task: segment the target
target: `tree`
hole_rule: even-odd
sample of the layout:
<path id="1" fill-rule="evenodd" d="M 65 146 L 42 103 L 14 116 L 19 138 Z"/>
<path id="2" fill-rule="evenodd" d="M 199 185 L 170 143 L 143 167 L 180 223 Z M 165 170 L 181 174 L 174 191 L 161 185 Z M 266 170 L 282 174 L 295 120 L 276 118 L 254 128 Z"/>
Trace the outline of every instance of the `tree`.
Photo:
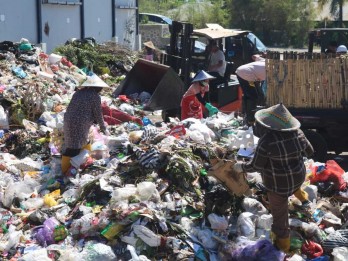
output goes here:
<path id="1" fill-rule="evenodd" d="M 248 1 L 242 0 L 227 0 L 227 5 L 231 15 L 230 24 L 232 28 L 240 28 L 246 30 L 250 30 L 254 32 L 268 45 L 274 45 L 276 44 L 284 46 L 293 45 L 299 47 L 303 46 L 307 41 L 307 32 L 314 25 L 313 18 L 314 9 L 311 0 L 289 0 L 285 1 L 273 0 L 252 0 Z"/>
<path id="2" fill-rule="evenodd" d="M 318 0 L 318 6 L 322 11 L 323 7 L 327 4 L 330 4 L 330 14 L 334 16 L 336 18 L 338 18 L 339 26 L 341 29 L 343 26 L 343 6 L 345 2 L 348 2 L 347 0 Z"/>

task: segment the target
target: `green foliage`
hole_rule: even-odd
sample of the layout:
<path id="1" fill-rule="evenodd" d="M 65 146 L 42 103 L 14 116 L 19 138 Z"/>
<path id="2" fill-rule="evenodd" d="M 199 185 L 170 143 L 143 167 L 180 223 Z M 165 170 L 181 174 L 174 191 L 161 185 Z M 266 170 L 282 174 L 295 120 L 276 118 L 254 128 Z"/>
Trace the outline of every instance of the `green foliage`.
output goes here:
<path id="1" fill-rule="evenodd" d="M 225 7 L 225 2 L 227 1 L 221 0 L 209 1 L 205 1 L 198 3 L 194 0 L 185 1 L 165 0 L 143 0 L 139 2 L 139 12 L 155 13 L 167 16 L 174 20 L 181 21 L 185 21 L 193 24 L 195 28 L 204 28 L 206 23 L 217 23 L 223 26 L 227 26 L 228 18 L 228 11 Z"/>
<path id="2" fill-rule="evenodd" d="M 115 44 L 111 42 L 105 43 L 101 45 L 82 44 L 79 42 L 74 42 L 66 45 L 58 46 L 53 52 L 64 56 L 75 65 L 80 68 L 87 68 L 87 70 L 92 71 L 98 74 L 105 74 L 105 68 L 108 67 L 108 63 L 112 64 L 113 63 L 120 62 L 124 64 L 128 65 L 132 59 L 137 60 L 136 54 Z M 117 78 L 115 79 L 111 79 L 109 80 L 118 83 L 119 81 Z M 117 73 L 110 72 L 112 76 L 118 76 Z"/>
<path id="3" fill-rule="evenodd" d="M 313 26 L 314 10 L 311 0 L 290 0 L 286 1 L 272 0 L 252 0 L 248 1 L 242 0 L 227 0 L 227 7 L 231 12 L 231 16 L 230 23 L 232 28 L 240 28 L 250 30 L 254 32 L 263 40 L 266 45 L 274 45 L 302 47 L 307 41 L 307 33 Z"/>
<path id="4" fill-rule="evenodd" d="M 107 55 L 98 53 L 97 48 L 93 47 L 88 44 L 79 45 L 75 44 L 70 44 L 66 45 L 58 46 L 53 52 L 64 56 L 69 60 L 75 65 L 80 68 L 88 67 L 86 68 L 91 69 L 96 65 L 105 62 L 105 57 L 107 60 Z"/>

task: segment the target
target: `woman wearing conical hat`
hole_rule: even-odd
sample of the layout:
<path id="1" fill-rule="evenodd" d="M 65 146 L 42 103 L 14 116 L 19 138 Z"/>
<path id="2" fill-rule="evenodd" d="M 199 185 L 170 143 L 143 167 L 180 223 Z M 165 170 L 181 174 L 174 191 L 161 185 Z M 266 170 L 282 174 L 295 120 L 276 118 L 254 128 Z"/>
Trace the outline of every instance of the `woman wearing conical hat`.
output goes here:
<path id="1" fill-rule="evenodd" d="M 149 42 L 144 42 L 143 45 L 144 45 L 145 57 L 143 57 L 147 60 L 152 61 L 154 60 L 154 56 L 156 48 L 153 43 L 152 41 L 147 41 Z"/>
<path id="2" fill-rule="evenodd" d="M 70 161 L 71 157 L 77 156 L 83 148 L 88 149 L 88 136 L 90 128 L 95 122 L 99 125 L 101 131 L 106 134 L 108 133 L 103 118 L 101 104 L 101 97 L 98 95 L 103 88 L 110 88 L 107 84 L 96 75 L 88 76 L 88 78 L 74 94 L 64 115 L 64 150 L 62 156 L 62 172 L 64 175 L 71 166 Z"/>
<path id="3" fill-rule="evenodd" d="M 199 119 L 203 118 L 203 105 L 209 112 L 209 116 L 210 116 L 218 112 L 218 109 L 211 105 L 207 100 L 207 93 L 209 90 L 209 80 L 215 78 L 206 72 L 202 70 L 195 76 L 190 87 L 184 95 L 181 102 L 181 120 L 189 118 L 194 118 Z"/>
<path id="4" fill-rule="evenodd" d="M 254 134 L 260 138 L 257 145 L 253 159 L 245 163 L 236 163 L 233 168 L 236 173 L 249 172 L 253 172 L 257 171 L 261 173 L 263 184 L 267 192 L 270 210 L 273 217 L 272 232 L 275 245 L 281 250 L 285 252 L 289 252 L 290 246 L 290 235 L 288 203 L 288 197 L 293 194 L 302 202 L 302 206 L 308 205 L 308 194 L 301 188 L 306 176 L 306 168 L 304 164 L 304 156 L 308 157 L 312 155 L 314 151 L 312 146 L 300 129 L 300 122 L 294 117 L 291 114 L 283 104 L 278 104 L 271 107 L 257 111 L 254 116 L 256 120 Z"/>

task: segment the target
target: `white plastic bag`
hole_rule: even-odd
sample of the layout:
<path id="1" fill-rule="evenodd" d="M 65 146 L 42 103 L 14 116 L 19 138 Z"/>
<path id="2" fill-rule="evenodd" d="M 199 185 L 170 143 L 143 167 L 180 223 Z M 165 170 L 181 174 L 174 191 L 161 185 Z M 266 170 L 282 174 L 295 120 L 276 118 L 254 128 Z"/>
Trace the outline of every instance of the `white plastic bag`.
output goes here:
<path id="1" fill-rule="evenodd" d="M 214 213 L 212 213 L 208 215 L 208 219 L 211 225 L 211 228 L 215 230 L 226 230 L 228 227 L 228 222 L 226 218 L 222 216 L 219 216 Z"/>
<path id="2" fill-rule="evenodd" d="M 160 236 L 156 234 L 152 231 L 146 227 L 141 225 L 134 225 L 133 228 L 134 233 L 145 243 L 151 247 L 157 247 L 161 245 L 161 236 Z"/>
<path id="3" fill-rule="evenodd" d="M 0 104 L 0 129 L 9 129 L 9 124 L 8 117 L 3 107 Z"/>
<path id="4" fill-rule="evenodd" d="M 87 150 L 82 150 L 78 155 L 72 158 L 71 159 L 70 161 L 72 165 L 73 166 L 77 169 L 79 169 L 82 164 L 86 162 L 89 156 L 89 151 Z"/>
<path id="5" fill-rule="evenodd" d="M 156 190 L 156 186 L 153 182 L 149 182 L 145 181 L 140 183 L 137 185 L 137 192 L 139 196 L 139 198 L 143 201 L 149 200 L 153 194 Z"/>
<path id="6" fill-rule="evenodd" d="M 45 249 L 39 249 L 37 250 L 28 252 L 30 253 L 25 254 L 17 260 L 20 261 L 39 261 L 37 260 L 44 261 L 51 261 L 53 260 L 49 258 L 47 254 L 47 250 Z"/>
<path id="7" fill-rule="evenodd" d="M 241 214 L 240 214 L 237 221 L 237 231 L 238 235 L 247 237 L 247 238 L 251 239 L 255 237 L 255 217 L 253 213 L 245 212 Z"/>
<path id="8" fill-rule="evenodd" d="M 257 200 L 253 198 L 244 198 L 242 205 L 246 212 L 249 212 L 260 216 L 264 214 L 268 214 L 268 212 L 266 208 L 264 207 L 262 203 Z"/>
<path id="9" fill-rule="evenodd" d="M 254 146 L 254 139 L 253 132 L 251 127 L 250 126 L 248 130 L 236 130 L 238 131 L 234 134 L 230 134 L 229 137 L 230 142 L 229 147 L 230 150 L 236 150 L 242 148 L 253 148 Z"/>
<path id="10" fill-rule="evenodd" d="M 108 261 L 112 261 L 117 260 L 117 258 L 111 247 L 101 243 L 97 243 L 90 241 L 85 245 L 85 246 L 82 252 L 81 253 L 80 260 L 91 261 L 97 260 Z"/>
<path id="11" fill-rule="evenodd" d="M 267 230 L 271 230 L 271 228 L 273 221 L 273 216 L 270 214 L 264 214 L 262 215 L 258 218 L 257 227 L 263 229 Z"/>
<path id="12" fill-rule="evenodd" d="M 334 257 L 333 261 L 344 261 L 348 260 L 348 248 L 346 247 L 335 247 L 332 252 L 332 256 Z"/>

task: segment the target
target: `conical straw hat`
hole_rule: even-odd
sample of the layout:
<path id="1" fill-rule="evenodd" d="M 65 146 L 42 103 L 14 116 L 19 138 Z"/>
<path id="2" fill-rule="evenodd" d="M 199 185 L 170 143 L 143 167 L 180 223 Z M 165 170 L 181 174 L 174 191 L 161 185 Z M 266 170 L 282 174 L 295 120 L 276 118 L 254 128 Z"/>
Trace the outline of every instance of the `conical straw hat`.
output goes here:
<path id="1" fill-rule="evenodd" d="M 299 121 L 294 117 L 291 114 L 283 104 L 277 104 L 266 109 L 262 109 L 256 112 L 255 114 L 255 118 L 260 124 L 269 129 L 280 131 L 293 131 L 299 129 L 301 125 Z"/>
<path id="2" fill-rule="evenodd" d="M 95 87 L 108 88 L 112 88 L 108 85 L 95 74 L 91 75 L 93 76 L 88 76 L 86 81 L 80 86 L 83 87 Z"/>
<path id="3" fill-rule="evenodd" d="M 152 41 L 147 41 L 149 42 L 144 42 L 143 45 L 152 49 L 156 49 L 156 48 L 153 43 Z"/>

